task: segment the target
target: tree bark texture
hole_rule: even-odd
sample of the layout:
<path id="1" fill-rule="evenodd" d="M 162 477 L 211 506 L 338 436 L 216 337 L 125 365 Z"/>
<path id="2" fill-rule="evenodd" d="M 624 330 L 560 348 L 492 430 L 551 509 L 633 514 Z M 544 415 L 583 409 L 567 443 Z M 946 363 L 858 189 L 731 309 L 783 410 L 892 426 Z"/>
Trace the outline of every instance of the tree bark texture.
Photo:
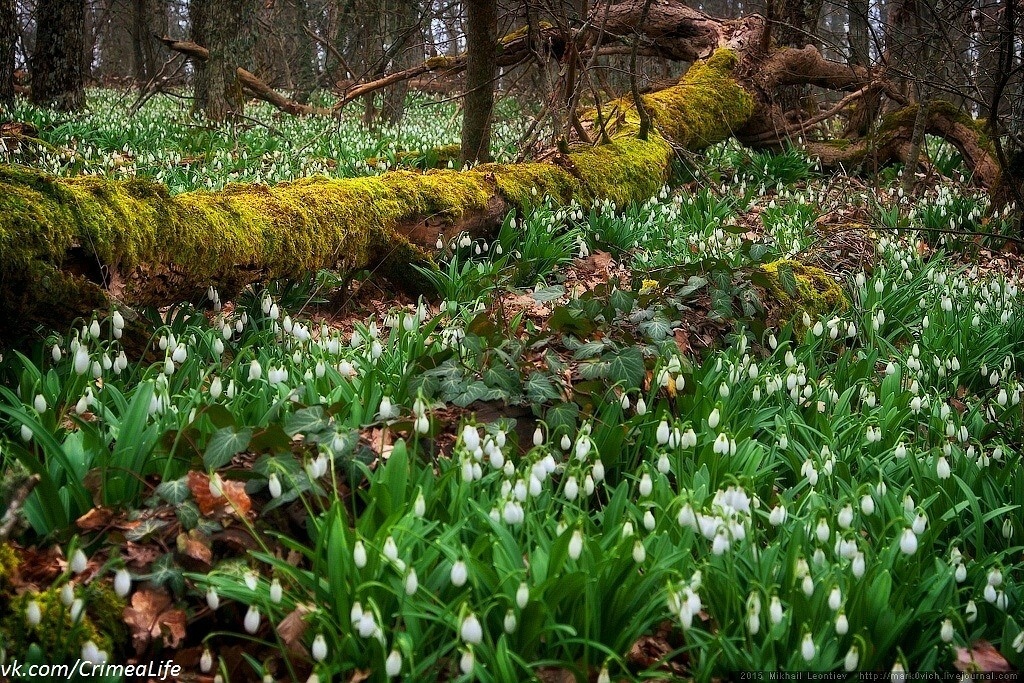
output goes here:
<path id="1" fill-rule="evenodd" d="M 243 68 L 251 63 L 253 43 L 252 26 L 256 8 L 253 0 L 191 0 L 190 5 L 193 21 L 193 41 L 209 49 L 209 59 L 203 66 L 198 68 L 202 73 L 196 84 L 195 108 L 211 121 L 222 121 L 231 113 L 241 113 L 244 109 L 244 97 L 241 85 L 236 77 L 236 69 Z"/>
<path id="2" fill-rule="evenodd" d="M 429 261 L 428 251 L 442 234 L 449 240 L 464 230 L 478 236 L 491 235 L 509 209 L 537 204 L 546 196 L 563 205 L 573 201 L 586 205 L 605 197 L 622 206 L 654 196 L 667 180 L 674 146 L 697 150 L 729 137 L 753 112 L 753 99 L 734 77 L 736 54 L 725 49 L 692 68 L 676 86 L 645 96 L 644 103 L 656 126 L 646 141 L 638 140 L 639 116 L 627 100 L 610 103 L 604 108 L 612 143 L 598 146 L 583 145 L 541 163 L 486 164 L 469 171 L 391 172 L 379 177 L 333 180 L 313 178 L 272 186 L 232 186 L 220 192 L 192 192 L 170 197 L 162 186 L 143 180 L 113 181 L 93 177 L 62 179 L 15 167 L 0 167 L 0 320 L 16 321 L 24 328 L 38 323 L 58 327 L 111 299 L 130 305 L 163 305 L 189 298 L 213 284 L 228 297 L 250 282 L 301 274 L 323 268 L 380 269 L 408 285 L 416 274 L 407 264 Z M 581 116 L 589 127 L 600 125 L 593 111 Z"/>
<path id="3" fill-rule="evenodd" d="M 85 67 L 84 59 L 85 45 L 85 25 L 86 5 L 85 0 L 38 0 L 36 7 L 36 21 L 37 29 L 35 49 L 31 62 L 31 101 L 35 104 L 67 111 L 79 110 L 85 103 L 84 85 Z"/>
<path id="4" fill-rule="evenodd" d="M 490 156 L 491 127 L 494 105 L 494 83 L 497 73 L 496 55 L 497 45 L 497 0 L 479 0 L 466 5 L 467 31 L 467 51 L 465 93 L 463 105 L 462 148 L 462 162 L 488 161 Z"/>
<path id="5" fill-rule="evenodd" d="M 230 186 L 221 192 L 193 192 L 170 197 L 163 187 L 143 180 L 113 181 L 96 178 L 59 179 L 13 167 L 0 167 L 0 319 L 59 326 L 111 299 L 129 305 L 163 305 L 187 299 L 213 285 L 228 298 L 248 283 L 302 274 L 321 268 L 382 269 L 408 285 L 414 278 L 409 262 L 426 261 L 439 234 L 449 240 L 464 230 L 481 237 L 493 233 L 508 210 L 536 205 L 546 196 L 561 204 L 609 199 L 621 207 L 655 195 L 667 179 L 675 148 L 697 151 L 730 137 L 760 145 L 779 133 L 794 133 L 771 95 L 781 86 L 814 85 L 848 93 L 851 100 L 875 86 L 874 74 L 863 67 L 827 61 L 814 46 L 765 51 L 763 17 L 719 21 L 671 0 L 629 0 L 605 6 L 609 15 L 582 28 L 586 51 L 636 36 L 639 17 L 647 4 L 646 48 L 694 63 L 676 85 L 641 96 L 654 126 L 647 140 L 639 140 L 640 116 L 630 97 L 612 101 L 578 115 L 587 140 L 610 139 L 605 145 L 573 141 L 565 153 L 551 150 L 538 163 L 484 164 L 468 171 L 393 172 L 377 177 L 334 180 L 311 178 L 273 186 Z M 864 163 L 870 156 L 905 156 L 912 138 L 918 108 L 910 105 L 884 119 L 875 138 L 806 145 L 828 165 Z M 924 129 L 955 144 L 978 181 L 988 185 L 999 177 L 980 126 L 948 103 L 937 102 L 928 108 Z M 526 32 L 502 40 L 501 60 L 528 53 Z M 465 60 L 436 58 L 451 68 Z M 202 47 L 190 48 L 201 61 Z"/>
<path id="6" fill-rule="evenodd" d="M 16 40 L 18 34 L 16 22 L 16 15 L 15 0 L 0 0 L 0 104 L 8 104 L 13 102 L 15 91 L 14 75 Z"/>

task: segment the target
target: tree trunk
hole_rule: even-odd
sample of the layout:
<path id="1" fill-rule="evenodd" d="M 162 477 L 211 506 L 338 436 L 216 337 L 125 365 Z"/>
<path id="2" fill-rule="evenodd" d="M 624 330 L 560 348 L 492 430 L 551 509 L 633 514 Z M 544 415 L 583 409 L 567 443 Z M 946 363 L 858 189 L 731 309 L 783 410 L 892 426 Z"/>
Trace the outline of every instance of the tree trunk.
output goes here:
<path id="1" fill-rule="evenodd" d="M 848 0 L 849 24 L 849 41 L 850 63 L 861 66 L 869 66 L 871 62 L 870 56 L 869 21 L 870 0 Z"/>
<path id="2" fill-rule="evenodd" d="M 231 113 L 242 113 L 244 106 L 244 97 L 241 86 L 236 77 L 236 68 L 252 66 L 252 23 L 256 8 L 253 0 L 191 0 L 190 9 L 193 13 L 193 41 L 208 48 L 210 56 L 204 67 L 197 67 L 196 101 L 194 106 L 209 120 L 222 121 Z"/>
<path id="3" fill-rule="evenodd" d="M 430 262 L 427 252 L 442 234 L 447 242 L 464 230 L 478 236 L 492 235 L 509 209 L 537 204 L 546 196 L 559 203 L 589 204 L 602 197 L 623 206 L 654 196 L 666 182 L 676 146 L 696 150 L 727 138 L 753 114 L 753 99 L 733 75 L 736 57 L 726 50 L 693 67 L 677 85 L 643 97 L 655 125 L 647 141 L 639 140 L 636 112 L 624 101 L 612 104 L 615 118 L 607 123 L 612 143 L 598 146 L 583 145 L 546 163 L 486 164 L 469 171 L 391 172 L 382 176 L 336 180 L 313 178 L 273 186 L 232 186 L 220 192 L 193 192 L 171 197 L 163 187 L 143 180 L 119 181 L 90 177 L 60 179 L 15 167 L 0 168 L 0 319 L 18 322 L 23 332 L 36 324 L 61 326 L 111 299 L 130 305 L 162 305 L 188 299 L 214 284 L 226 299 L 250 282 L 293 276 L 323 268 L 376 268 L 405 285 L 415 285 L 408 262 Z M 585 125 L 597 127 L 595 112 L 582 115 Z"/>
<path id="4" fill-rule="evenodd" d="M 67 111 L 79 110 L 85 104 L 84 81 L 85 22 L 86 6 L 85 0 L 38 0 L 36 7 L 36 21 L 37 29 L 35 50 L 31 64 L 31 101 L 35 104 Z"/>
<path id="5" fill-rule="evenodd" d="M 291 68 L 294 75 L 294 97 L 296 101 L 303 104 L 308 103 L 309 99 L 317 84 L 316 58 L 311 37 L 307 34 L 309 22 L 309 9 L 307 5 L 307 0 L 294 0 L 294 18 L 295 24 L 292 31 L 294 44 Z"/>
<path id="6" fill-rule="evenodd" d="M 494 80 L 497 74 L 496 54 L 497 46 L 497 9 L 495 0 L 481 0 L 468 3 L 466 8 L 467 28 L 467 54 L 461 147 L 463 163 L 490 160 L 491 127 L 494 103 Z"/>
<path id="7" fill-rule="evenodd" d="M 15 0 L 0 0 L 0 105 L 13 103 L 15 91 L 14 84 L 16 38 L 18 33 Z"/>

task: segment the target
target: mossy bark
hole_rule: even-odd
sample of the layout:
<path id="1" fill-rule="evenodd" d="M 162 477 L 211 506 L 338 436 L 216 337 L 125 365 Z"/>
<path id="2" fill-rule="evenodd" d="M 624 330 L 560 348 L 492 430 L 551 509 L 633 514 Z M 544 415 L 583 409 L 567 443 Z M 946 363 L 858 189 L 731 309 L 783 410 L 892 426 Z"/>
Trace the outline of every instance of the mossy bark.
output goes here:
<path id="1" fill-rule="evenodd" d="M 612 142 L 598 146 L 585 145 L 541 163 L 483 165 L 467 171 L 438 170 L 421 173 L 398 170 L 374 177 L 347 179 L 309 178 L 273 186 L 232 185 L 219 192 L 193 192 L 172 196 L 162 186 L 145 180 L 109 180 L 92 177 L 58 178 L 20 167 L 0 166 L 0 316 L 21 328 L 38 323 L 59 326 L 102 305 L 107 297 L 128 305 L 164 305 L 190 298 L 212 285 L 228 297 L 250 283 L 326 269 L 382 268 L 408 285 L 415 271 L 408 263 L 429 260 L 429 252 L 441 233 L 450 239 L 463 229 L 480 236 L 493 232 L 509 209 L 530 206 L 546 196 L 563 203 L 610 199 L 620 205 L 644 200 L 657 193 L 668 177 L 673 145 L 695 150 L 722 140 L 751 115 L 752 99 L 732 76 L 736 57 L 723 49 L 690 70 L 676 86 L 644 97 L 657 129 L 645 141 L 635 137 L 640 117 L 628 101 L 614 103 L 604 123 Z M 589 124 L 601 125 L 591 113 Z"/>

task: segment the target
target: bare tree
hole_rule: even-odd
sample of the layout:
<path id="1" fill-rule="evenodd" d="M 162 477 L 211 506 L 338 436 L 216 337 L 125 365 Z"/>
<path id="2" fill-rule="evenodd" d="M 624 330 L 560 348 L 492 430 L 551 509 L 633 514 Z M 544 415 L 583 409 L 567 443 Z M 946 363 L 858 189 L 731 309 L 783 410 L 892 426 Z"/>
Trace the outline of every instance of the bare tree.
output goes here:
<path id="1" fill-rule="evenodd" d="M 466 13 L 467 25 L 467 51 L 465 91 L 461 145 L 461 157 L 463 162 L 486 161 L 490 158 L 491 127 L 494 104 L 494 81 L 497 74 L 496 54 L 497 44 L 497 9 L 495 0 L 481 0 L 467 3 Z"/>
<path id="2" fill-rule="evenodd" d="M 0 0 L 0 104 L 8 104 L 13 102 L 15 92 L 14 83 L 15 60 L 16 56 L 17 18 L 14 0 Z"/>
<path id="3" fill-rule="evenodd" d="M 85 69 L 84 57 L 86 4 L 84 0 L 38 0 L 35 17 L 36 29 L 36 42 L 31 64 L 31 99 L 33 103 L 65 110 L 78 110 L 85 105 L 84 83 Z"/>

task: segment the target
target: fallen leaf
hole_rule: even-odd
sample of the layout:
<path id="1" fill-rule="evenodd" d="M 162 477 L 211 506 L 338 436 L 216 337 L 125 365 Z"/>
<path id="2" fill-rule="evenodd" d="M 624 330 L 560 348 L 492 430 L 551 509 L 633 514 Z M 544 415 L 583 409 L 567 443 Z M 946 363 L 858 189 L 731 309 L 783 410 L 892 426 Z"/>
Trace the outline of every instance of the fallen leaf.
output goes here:
<path id="1" fill-rule="evenodd" d="M 210 485 L 210 477 L 201 472 L 192 471 L 188 472 L 188 486 L 202 514 L 208 516 L 218 513 L 233 513 L 241 517 L 245 517 L 251 509 L 251 501 L 245 490 L 244 483 L 220 479 L 220 495 L 214 495 Z"/>
<path id="2" fill-rule="evenodd" d="M 1012 670 L 1006 659 L 987 641 L 978 641 L 970 649 L 957 647 L 956 652 L 957 656 L 954 665 L 959 671 L 972 673 L 979 672 L 1007 672 Z"/>
<path id="3" fill-rule="evenodd" d="M 177 648 L 186 635 L 186 615 L 184 610 L 173 607 L 170 596 L 163 592 L 142 587 L 132 595 L 131 605 L 125 608 L 123 615 L 124 622 L 130 628 L 137 653 L 142 654 L 153 639 L 160 638 L 165 647 Z"/>
<path id="4" fill-rule="evenodd" d="M 114 515 L 112 510 L 101 506 L 92 508 L 91 510 L 77 519 L 76 523 L 79 528 L 84 531 L 95 531 L 106 528 L 110 525 Z"/>
<path id="5" fill-rule="evenodd" d="M 179 553 L 200 561 L 208 565 L 212 563 L 212 551 L 209 544 L 209 539 L 196 530 L 191 530 L 187 533 L 180 533 L 177 537 L 177 548 Z"/>
<path id="6" fill-rule="evenodd" d="M 306 654 L 302 639 L 308 627 L 305 616 L 313 611 L 313 607 L 299 603 L 276 627 L 277 634 L 288 650 L 300 654 Z"/>

